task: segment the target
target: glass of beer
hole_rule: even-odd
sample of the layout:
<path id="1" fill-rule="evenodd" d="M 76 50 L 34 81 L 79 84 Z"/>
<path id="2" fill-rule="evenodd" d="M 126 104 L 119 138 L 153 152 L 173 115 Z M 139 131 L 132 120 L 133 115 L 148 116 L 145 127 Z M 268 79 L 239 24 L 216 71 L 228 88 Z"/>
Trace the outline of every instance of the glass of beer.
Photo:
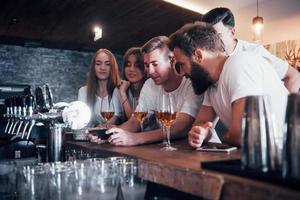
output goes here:
<path id="1" fill-rule="evenodd" d="M 166 147 L 161 148 L 161 150 L 168 151 L 172 151 L 177 150 L 177 149 L 171 146 L 170 139 L 170 130 L 171 126 L 175 123 L 176 119 L 177 109 L 175 104 L 174 99 L 171 94 L 163 94 L 161 97 L 161 106 L 160 111 L 157 112 L 156 115 L 161 124 L 166 128 L 162 130 L 167 132 L 165 133 L 167 134 L 163 134 L 167 136 L 167 142 L 165 146 Z"/>
<path id="2" fill-rule="evenodd" d="M 114 105 L 112 99 L 108 99 L 108 101 L 103 101 L 101 107 L 101 114 L 105 122 L 105 127 L 108 128 L 109 123 L 112 118 L 114 115 Z"/>
<path id="3" fill-rule="evenodd" d="M 133 115 L 140 124 L 141 131 L 143 131 L 143 123 L 147 116 L 148 112 L 147 108 L 141 105 L 138 105 L 138 100 L 136 99 L 134 99 L 134 101 L 133 105 L 135 105 L 134 110 Z"/>

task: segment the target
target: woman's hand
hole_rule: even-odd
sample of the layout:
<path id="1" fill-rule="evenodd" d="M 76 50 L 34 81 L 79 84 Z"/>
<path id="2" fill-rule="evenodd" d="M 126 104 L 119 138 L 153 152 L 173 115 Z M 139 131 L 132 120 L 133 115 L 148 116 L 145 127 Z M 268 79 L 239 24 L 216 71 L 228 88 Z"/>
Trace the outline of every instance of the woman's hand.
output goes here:
<path id="1" fill-rule="evenodd" d="M 125 80 L 121 80 L 120 82 L 119 89 L 120 94 L 123 100 L 127 98 L 127 95 L 126 94 L 128 89 L 130 85 L 130 82 Z"/>
<path id="2" fill-rule="evenodd" d="M 211 122 L 207 122 L 199 126 L 193 126 L 191 130 L 189 131 L 188 138 L 189 143 L 192 147 L 197 148 L 202 146 L 203 142 L 207 139 L 210 134 L 210 130 L 213 126 L 213 123 Z"/>

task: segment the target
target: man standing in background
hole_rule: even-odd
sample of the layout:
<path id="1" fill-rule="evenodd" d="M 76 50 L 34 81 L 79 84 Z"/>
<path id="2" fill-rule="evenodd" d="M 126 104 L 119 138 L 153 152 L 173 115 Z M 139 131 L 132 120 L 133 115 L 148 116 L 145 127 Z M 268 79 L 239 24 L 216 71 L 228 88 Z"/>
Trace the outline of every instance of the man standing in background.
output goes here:
<path id="1" fill-rule="evenodd" d="M 212 25 L 219 35 L 221 39 L 224 44 L 225 52 L 230 56 L 236 54 L 237 52 L 244 51 L 252 52 L 262 56 L 272 63 L 279 77 L 284 83 L 287 89 L 291 92 L 298 92 L 300 87 L 300 75 L 296 69 L 292 67 L 285 61 L 273 55 L 268 51 L 261 45 L 245 41 L 235 38 L 235 21 L 234 16 L 230 9 L 222 7 L 218 7 L 211 10 L 202 16 L 202 21 L 208 23 Z"/>

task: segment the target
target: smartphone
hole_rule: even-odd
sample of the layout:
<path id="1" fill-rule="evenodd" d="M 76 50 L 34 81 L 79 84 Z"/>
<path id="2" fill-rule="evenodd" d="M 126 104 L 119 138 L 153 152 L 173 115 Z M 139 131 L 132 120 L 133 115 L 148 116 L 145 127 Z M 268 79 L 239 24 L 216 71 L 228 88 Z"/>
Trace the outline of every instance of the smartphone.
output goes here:
<path id="1" fill-rule="evenodd" d="M 224 152 L 229 153 L 238 149 L 237 147 L 228 145 L 228 144 L 213 143 L 209 143 L 205 145 L 196 149 L 196 150 L 200 151 L 211 152 Z"/>
<path id="2" fill-rule="evenodd" d="M 93 129 L 89 129 L 89 133 L 95 136 L 96 136 L 102 140 L 106 140 L 113 134 L 111 133 L 107 134 L 106 132 L 108 129 L 99 128 L 95 128 Z"/>

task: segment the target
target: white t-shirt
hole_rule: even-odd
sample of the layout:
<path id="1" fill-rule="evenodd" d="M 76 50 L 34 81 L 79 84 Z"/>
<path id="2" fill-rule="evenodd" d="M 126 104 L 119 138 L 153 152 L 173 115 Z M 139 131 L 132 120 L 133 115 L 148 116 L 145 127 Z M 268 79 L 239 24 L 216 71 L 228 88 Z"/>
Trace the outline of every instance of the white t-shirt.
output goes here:
<path id="1" fill-rule="evenodd" d="M 190 80 L 183 77 L 182 81 L 177 89 L 169 93 L 173 98 L 175 102 L 174 102 L 177 108 L 177 112 L 185 113 L 195 118 L 203 100 L 203 95 L 199 96 L 194 93 Z M 148 79 L 145 83 L 141 91 L 139 99 L 139 103 L 136 109 L 138 110 L 140 107 L 147 108 L 148 112 L 152 113 L 155 111 L 159 111 L 161 103 L 159 102 L 161 97 L 163 93 L 168 93 L 160 86 L 156 85 L 152 79 Z"/>
<path id="2" fill-rule="evenodd" d="M 212 107 L 220 119 L 227 128 L 230 128 L 231 123 L 231 112 L 232 114 L 231 104 L 238 99 L 244 97 L 254 95 L 266 95 L 270 97 L 271 108 L 277 122 L 279 133 L 282 133 L 285 115 L 288 92 L 276 73 L 273 66 L 265 59 L 258 55 L 248 52 L 238 52 L 228 58 L 224 64 L 223 69 L 220 75 L 218 82 L 212 86 L 205 92 L 203 105 L 210 106 Z"/>
<path id="3" fill-rule="evenodd" d="M 229 56 L 230 56 L 242 51 L 252 52 L 258 55 L 262 56 L 272 63 L 280 79 L 283 79 L 285 76 L 287 72 L 289 64 L 285 61 L 277 57 L 272 54 L 261 45 L 253 43 L 250 43 L 246 41 L 237 39 L 237 44 L 234 50 Z"/>
<path id="4" fill-rule="evenodd" d="M 94 108 L 95 118 L 95 122 L 99 124 L 100 123 L 104 123 L 105 121 L 102 116 L 101 114 L 101 110 L 102 108 L 106 108 L 108 105 L 108 96 L 102 98 L 96 95 L 96 100 L 93 110 Z M 113 104 L 114 108 L 115 115 L 121 120 L 123 119 L 124 115 L 123 107 L 122 107 L 119 94 L 116 88 L 115 88 L 113 92 L 112 99 Z M 80 88 L 78 94 L 78 100 L 83 102 L 87 103 L 87 86 L 84 86 Z"/>

